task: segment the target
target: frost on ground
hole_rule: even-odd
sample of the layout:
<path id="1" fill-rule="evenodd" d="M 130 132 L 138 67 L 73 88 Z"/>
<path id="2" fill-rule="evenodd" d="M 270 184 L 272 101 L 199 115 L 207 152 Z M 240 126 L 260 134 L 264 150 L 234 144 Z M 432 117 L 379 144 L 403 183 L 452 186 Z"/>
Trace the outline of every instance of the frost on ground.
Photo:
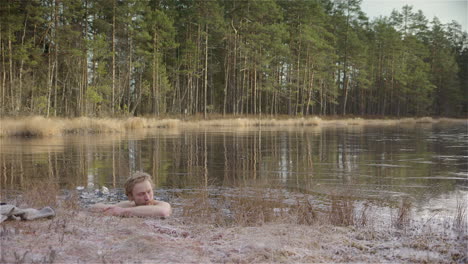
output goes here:
<path id="1" fill-rule="evenodd" d="M 318 221 L 310 225 L 302 225 L 278 221 L 251 226 L 233 225 L 218 226 L 188 219 L 176 210 L 173 217 L 166 219 L 123 218 L 102 215 L 82 209 L 71 209 L 58 208 L 56 217 L 48 220 L 24 221 L 9 221 L 2 223 L 0 230 L 1 252 L 1 263 L 171 263 L 217 263 L 221 262 L 238 263 L 289 263 L 293 262 L 308 263 L 338 262 L 395 263 L 468 263 L 467 252 L 468 236 L 466 232 L 455 234 L 428 227 L 400 229 L 390 228 L 357 227 L 353 226 L 343 227 L 327 224 L 323 221 Z"/>

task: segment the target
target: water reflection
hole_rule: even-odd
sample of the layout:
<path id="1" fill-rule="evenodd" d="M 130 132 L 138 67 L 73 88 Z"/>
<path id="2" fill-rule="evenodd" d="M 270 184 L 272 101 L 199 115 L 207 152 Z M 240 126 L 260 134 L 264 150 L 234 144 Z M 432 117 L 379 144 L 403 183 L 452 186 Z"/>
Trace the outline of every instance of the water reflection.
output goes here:
<path id="1" fill-rule="evenodd" d="M 467 127 L 462 125 L 446 127 L 438 125 L 407 127 L 381 127 L 351 126 L 268 129 L 258 128 L 195 130 L 147 130 L 129 135 L 116 134 L 93 136 L 69 136 L 39 140 L 5 139 L 0 140 L 0 177 L 2 189 L 19 189 L 31 180 L 50 179 L 59 183 L 64 189 L 79 186 L 97 188 L 101 186 L 120 187 L 130 173 L 136 170 L 144 170 L 153 175 L 155 184 L 162 189 L 190 189 L 209 186 L 222 186 L 227 187 L 246 186 L 261 182 L 266 183 L 270 186 L 318 194 L 345 192 L 360 197 L 371 197 L 389 199 L 409 195 L 421 201 L 459 191 L 468 191 L 468 144 Z"/>
<path id="2" fill-rule="evenodd" d="M 63 137 L 50 137 L 48 138 L 43 138 L 39 139 L 33 138 L 29 139 L 13 138 L 0 138 L 1 154 L 19 154 L 23 153 L 30 154 L 35 154 L 55 152 L 63 152 L 65 142 Z"/>

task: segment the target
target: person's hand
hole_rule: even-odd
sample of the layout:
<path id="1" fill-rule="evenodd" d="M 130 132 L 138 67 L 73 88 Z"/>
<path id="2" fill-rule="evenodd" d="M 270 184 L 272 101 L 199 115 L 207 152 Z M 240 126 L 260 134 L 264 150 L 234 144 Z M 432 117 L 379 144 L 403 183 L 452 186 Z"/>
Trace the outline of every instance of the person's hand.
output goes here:
<path id="1" fill-rule="evenodd" d="M 115 216 L 123 216 L 127 215 L 127 211 L 126 208 L 119 207 L 115 206 L 111 206 L 111 207 L 106 208 L 103 210 L 105 214 Z"/>

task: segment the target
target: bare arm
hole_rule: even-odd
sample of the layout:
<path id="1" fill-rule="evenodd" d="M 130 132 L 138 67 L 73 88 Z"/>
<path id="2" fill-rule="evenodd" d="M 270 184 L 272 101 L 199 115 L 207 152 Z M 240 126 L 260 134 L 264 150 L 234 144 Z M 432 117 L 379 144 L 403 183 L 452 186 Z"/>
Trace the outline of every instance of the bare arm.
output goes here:
<path id="1" fill-rule="evenodd" d="M 153 217 L 167 217 L 171 215 L 172 211 L 170 204 L 166 202 L 160 201 L 153 201 L 151 205 L 135 206 L 133 202 L 125 201 L 126 202 L 121 202 L 115 205 L 106 207 L 99 205 L 98 206 L 104 213 L 116 216 L 124 216 Z"/>
<path id="2" fill-rule="evenodd" d="M 108 204 L 99 203 L 92 205 L 89 209 L 90 211 L 97 212 L 102 212 L 111 207 L 112 207 L 116 206 L 112 204 Z"/>
<path id="3" fill-rule="evenodd" d="M 103 212 L 111 208 L 116 207 L 126 208 L 135 206 L 134 202 L 128 201 L 122 201 L 116 204 L 108 204 L 98 203 L 91 206 L 90 210 L 96 212 Z"/>

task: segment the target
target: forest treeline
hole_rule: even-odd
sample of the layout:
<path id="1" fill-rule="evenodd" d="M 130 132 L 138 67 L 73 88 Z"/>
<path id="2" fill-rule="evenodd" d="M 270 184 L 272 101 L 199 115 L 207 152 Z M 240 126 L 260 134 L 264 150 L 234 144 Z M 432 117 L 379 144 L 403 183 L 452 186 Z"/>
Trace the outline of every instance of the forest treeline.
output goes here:
<path id="1" fill-rule="evenodd" d="M 1 116 L 34 114 L 63 117 L 218 113 L 240 115 L 250 114 L 257 115 L 389 115 L 394 116 L 427 115 L 457 116 L 466 114 L 468 93 L 468 35 L 457 22 L 442 24 L 436 17 L 429 21 L 422 12 L 406 6 L 371 22 L 360 9 L 360 0 L 94 0 L 2 0 L 0 14 Z"/>

